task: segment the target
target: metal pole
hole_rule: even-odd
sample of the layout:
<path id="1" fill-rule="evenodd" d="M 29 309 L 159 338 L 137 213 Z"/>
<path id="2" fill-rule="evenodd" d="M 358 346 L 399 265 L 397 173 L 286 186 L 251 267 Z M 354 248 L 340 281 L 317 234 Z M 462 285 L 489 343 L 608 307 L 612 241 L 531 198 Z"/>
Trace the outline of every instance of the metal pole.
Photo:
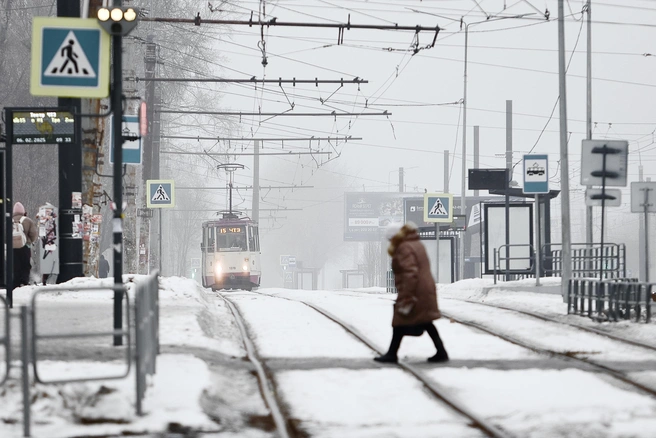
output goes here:
<path id="1" fill-rule="evenodd" d="M 4 203 L 5 221 L 5 244 L 7 249 L 12 248 L 11 250 L 6 250 L 5 278 L 6 284 L 6 294 L 8 306 L 13 309 L 13 267 L 14 261 L 12 244 L 13 218 L 12 220 L 13 202 L 13 196 L 12 192 L 13 188 L 12 179 L 13 179 L 12 158 L 12 153 L 13 147 L 12 143 L 13 133 L 13 124 L 11 121 L 13 118 L 13 114 L 9 109 L 5 109 L 6 131 L 6 136 L 5 145 L 6 149 L 5 158 L 5 195 Z"/>
<path id="2" fill-rule="evenodd" d="M 479 126 L 476 125 L 472 128 L 474 129 L 473 133 L 474 137 L 474 153 L 473 151 L 474 159 L 474 168 L 477 169 L 479 168 L 480 151 L 479 146 Z M 474 196 L 477 197 L 479 196 L 479 190 L 474 190 Z"/>
<path id="3" fill-rule="evenodd" d="M 436 283 L 440 283 L 440 228 L 440 224 L 435 222 L 436 249 L 436 277 L 435 279 Z"/>
<path id="4" fill-rule="evenodd" d="M 646 275 L 646 271 L 644 268 L 648 266 L 647 253 L 644 245 L 639 245 L 639 268 L 638 277 L 639 281 L 645 281 Z M 646 242 L 645 232 L 646 218 L 642 218 L 642 220 L 639 220 L 639 228 L 638 233 L 639 235 L 638 242 Z M 642 182 L 644 181 L 643 171 L 643 167 L 641 164 L 639 167 L 639 181 Z M 646 210 L 643 214 L 647 215 Z"/>
<path id="5" fill-rule="evenodd" d="M 534 223 L 535 221 L 536 239 L 536 244 L 534 252 L 535 256 L 535 270 L 536 286 L 540 286 L 541 264 L 541 253 L 540 249 L 541 245 L 540 230 L 540 208 L 539 195 L 535 194 L 535 216 Z"/>
<path id="6" fill-rule="evenodd" d="M 21 356 L 22 384 L 23 406 L 23 437 L 30 437 L 31 409 L 31 400 L 29 386 L 29 365 L 30 361 L 29 350 L 29 323 L 28 319 L 29 315 L 29 308 L 26 306 L 21 306 L 20 311 L 21 343 Z"/>
<path id="7" fill-rule="evenodd" d="M 600 241 L 600 281 L 603 280 L 604 266 L 604 237 L 605 215 L 605 208 L 606 186 L 607 153 L 606 152 L 607 147 L 605 144 L 604 148 L 602 162 L 602 188 L 601 211 L 601 218 Z"/>
<path id="8" fill-rule="evenodd" d="M 464 72 L 463 111 L 462 153 L 461 193 L 460 208 L 461 215 L 466 212 L 466 175 L 467 171 L 466 164 L 466 153 L 467 123 L 467 69 L 468 47 L 468 32 L 469 24 L 465 24 L 465 40 L 464 63 Z M 465 244 L 464 234 L 459 237 L 459 258 L 458 280 L 464 279 L 464 272 Z"/>
<path id="9" fill-rule="evenodd" d="M 587 5 L 587 87 L 586 110 L 587 110 L 586 119 L 586 138 L 591 141 L 592 137 L 592 92 L 591 87 L 592 83 L 591 76 L 592 72 L 591 65 L 592 60 L 591 49 L 592 45 L 591 18 L 591 0 L 588 0 Z M 586 206 L 585 210 L 586 236 L 586 242 L 588 245 L 588 251 L 590 251 L 594 241 L 593 216 L 593 206 Z M 590 272 L 592 269 L 592 259 L 588 258 L 586 269 Z"/>
<path id="10" fill-rule="evenodd" d="M 123 115 L 122 104 L 122 35 L 112 35 L 113 75 L 113 87 L 111 95 L 111 101 L 113 117 L 113 146 L 114 150 L 113 181 L 113 191 L 115 205 L 113 223 L 113 234 L 114 282 L 116 286 L 122 285 L 122 257 L 123 253 L 122 242 L 123 225 L 122 202 L 122 175 L 123 165 L 122 142 L 122 119 Z M 115 290 L 114 297 L 114 330 L 119 331 L 122 327 L 122 304 L 123 294 Z M 122 346 L 122 335 L 114 335 L 114 346 Z M 114 0 L 114 6 L 121 7 L 121 0 Z"/>
<path id="11" fill-rule="evenodd" d="M 259 223 L 259 191 L 260 153 L 260 141 L 255 139 L 254 144 L 254 156 L 253 179 L 253 183 L 252 216 L 252 220 Z"/>
<path id="12" fill-rule="evenodd" d="M 403 192 L 404 190 L 404 169 L 403 167 L 399 167 L 399 183 L 398 188 L 399 192 Z"/>
<path id="13" fill-rule="evenodd" d="M 570 212 L 569 173 L 569 169 L 567 135 L 567 120 L 565 58 L 565 34 L 564 11 L 564 0 L 558 0 L 558 35 L 559 65 L 560 127 L 560 149 L 561 171 L 561 208 L 562 236 L 561 240 L 562 246 L 562 265 L 561 288 L 562 294 L 565 302 L 567 302 L 568 296 L 568 284 L 571 277 L 571 245 Z"/>
<path id="14" fill-rule="evenodd" d="M 443 187 L 444 189 L 444 193 L 449 193 L 449 151 L 445 149 L 444 154 L 444 183 Z"/>
<path id="15" fill-rule="evenodd" d="M 159 272 L 161 276 L 162 274 L 162 209 L 160 208 L 158 214 L 159 212 L 159 217 L 158 224 L 159 228 L 158 235 L 158 244 L 159 248 L 158 250 Z"/>
<path id="16" fill-rule="evenodd" d="M 506 168 L 505 203 L 505 253 L 506 257 L 505 266 L 505 281 L 510 281 L 509 266 L 509 257 L 511 256 L 510 239 L 510 209 L 509 194 L 510 184 L 512 177 L 511 171 L 512 169 L 512 100 L 506 100 Z"/>
<path id="17" fill-rule="evenodd" d="M 649 217 L 648 213 L 649 193 L 649 189 L 645 187 L 644 206 L 644 221 L 645 237 L 644 241 L 645 253 L 644 261 L 645 271 L 645 282 L 649 283 L 650 279 L 650 275 L 649 256 Z"/>

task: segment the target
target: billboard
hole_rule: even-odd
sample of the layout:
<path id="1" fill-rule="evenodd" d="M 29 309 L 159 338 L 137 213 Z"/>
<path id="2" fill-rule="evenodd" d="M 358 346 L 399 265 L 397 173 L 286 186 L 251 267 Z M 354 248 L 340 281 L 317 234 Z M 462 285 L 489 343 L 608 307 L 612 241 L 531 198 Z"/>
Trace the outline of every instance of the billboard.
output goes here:
<path id="1" fill-rule="evenodd" d="M 388 224 L 396 222 L 403 223 L 404 217 L 404 197 L 421 197 L 423 203 L 423 194 L 394 192 L 354 192 L 345 194 L 345 216 L 344 241 L 379 241 L 384 239 L 384 230 Z"/>

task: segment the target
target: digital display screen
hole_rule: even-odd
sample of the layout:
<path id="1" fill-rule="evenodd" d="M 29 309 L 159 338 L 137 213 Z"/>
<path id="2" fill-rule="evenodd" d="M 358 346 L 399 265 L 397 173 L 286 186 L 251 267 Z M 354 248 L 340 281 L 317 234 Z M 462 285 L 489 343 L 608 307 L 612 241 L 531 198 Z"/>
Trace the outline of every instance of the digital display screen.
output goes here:
<path id="1" fill-rule="evenodd" d="M 219 234 L 228 234 L 239 233 L 243 233 L 244 231 L 242 227 L 236 226 L 238 227 L 225 227 L 219 228 Z"/>
<path id="2" fill-rule="evenodd" d="M 44 110 L 26 111 L 17 111 L 12 113 L 12 144 L 48 144 L 73 143 L 75 139 L 75 121 L 71 112 L 67 111 L 42 109 Z"/>

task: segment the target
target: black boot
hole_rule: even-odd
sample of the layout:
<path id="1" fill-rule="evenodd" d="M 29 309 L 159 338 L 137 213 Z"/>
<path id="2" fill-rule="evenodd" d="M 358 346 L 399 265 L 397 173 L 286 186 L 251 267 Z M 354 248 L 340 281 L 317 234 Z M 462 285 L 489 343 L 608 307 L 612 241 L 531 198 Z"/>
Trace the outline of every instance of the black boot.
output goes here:
<path id="1" fill-rule="evenodd" d="M 447 350 L 440 350 L 433 356 L 428 358 L 427 361 L 433 363 L 438 363 L 445 362 L 449 361 L 449 357 L 446 351 Z"/>
<path id="2" fill-rule="evenodd" d="M 399 358 L 395 355 L 388 352 L 381 356 L 379 356 L 374 358 L 375 361 L 383 363 L 397 363 Z"/>

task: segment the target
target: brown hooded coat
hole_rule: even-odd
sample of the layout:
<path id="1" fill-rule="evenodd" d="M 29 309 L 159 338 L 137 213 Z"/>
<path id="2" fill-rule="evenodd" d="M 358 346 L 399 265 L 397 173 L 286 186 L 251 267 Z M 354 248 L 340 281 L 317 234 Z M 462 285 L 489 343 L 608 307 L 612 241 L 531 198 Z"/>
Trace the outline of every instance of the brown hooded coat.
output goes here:
<path id="1" fill-rule="evenodd" d="M 436 285 L 431 273 L 428 256 L 415 229 L 408 229 L 405 225 L 391 240 L 389 252 L 392 257 L 392 267 L 395 277 L 395 284 L 398 294 L 394 307 L 394 313 L 392 323 L 393 327 L 423 324 L 428 323 L 441 317 L 437 302 Z M 411 309 L 406 316 L 399 310 L 408 304 Z"/>

